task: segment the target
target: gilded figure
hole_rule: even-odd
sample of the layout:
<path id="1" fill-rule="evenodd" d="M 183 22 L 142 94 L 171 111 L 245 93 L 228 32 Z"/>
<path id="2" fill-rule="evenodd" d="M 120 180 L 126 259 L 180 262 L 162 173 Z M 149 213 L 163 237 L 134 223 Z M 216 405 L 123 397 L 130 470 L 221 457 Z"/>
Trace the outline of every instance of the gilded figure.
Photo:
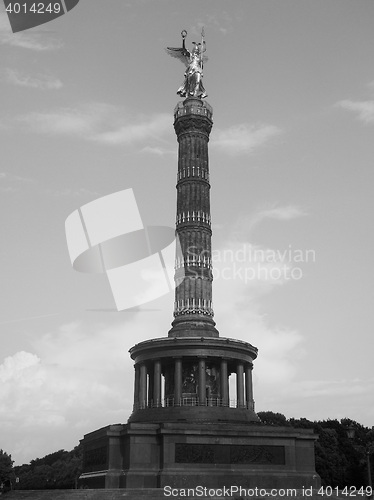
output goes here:
<path id="1" fill-rule="evenodd" d="M 171 48 L 169 46 L 166 50 L 168 54 L 180 60 L 185 64 L 186 70 L 184 74 L 184 82 L 177 91 L 177 94 L 183 97 L 192 97 L 205 98 L 207 95 L 202 82 L 203 72 L 203 64 L 208 60 L 204 54 L 206 50 L 206 43 L 204 39 L 204 29 L 201 34 L 202 38 L 200 43 L 193 42 L 193 47 L 191 52 L 186 48 L 185 39 L 188 31 L 184 30 L 181 32 L 182 38 L 182 48 Z"/>

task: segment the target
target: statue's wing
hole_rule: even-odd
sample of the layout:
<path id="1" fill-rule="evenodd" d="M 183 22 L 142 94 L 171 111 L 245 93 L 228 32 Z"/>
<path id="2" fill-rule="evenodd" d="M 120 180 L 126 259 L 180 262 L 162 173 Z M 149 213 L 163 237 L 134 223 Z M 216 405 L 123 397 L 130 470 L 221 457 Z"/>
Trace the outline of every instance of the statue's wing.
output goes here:
<path id="1" fill-rule="evenodd" d="M 171 56 L 178 59 L 187 67 L 188 65 L 188 57 L 189 53 L 186 49 L 182 48 L 172 48 L 168 47 L 164 50 Z"/>

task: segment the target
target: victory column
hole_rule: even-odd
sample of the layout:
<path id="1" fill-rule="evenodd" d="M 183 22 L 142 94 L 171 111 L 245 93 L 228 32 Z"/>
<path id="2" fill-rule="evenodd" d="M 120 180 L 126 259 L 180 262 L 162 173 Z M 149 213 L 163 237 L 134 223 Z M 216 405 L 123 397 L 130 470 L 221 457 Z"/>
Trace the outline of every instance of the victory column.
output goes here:
<path id="1" fill-rule="evenodd" d="M 252 387 L 252 371 L 258 350 L 246 341 L 220 337 L 213 318 L 212 293 L 211 225 L 208 144 L 212 123 L 213 109 L 204 99 L 207 95 L 202 82 L 206 45 L 203 31 L 201 43 L 194 43 L 191 52 L 185 47 L 186 30 L 182 34 L 182 48 L 166 48 L 169 54 L 180 59 L 185 65 L 184 82 L 176 93 L 185 99 L 177 104 L 174 111 L 174 127 L 179 145 L 178 159 L 176 233 L 181 245 L 175 260 L 175 289 L 174 321 L 167 337 L 152 339 L 138 343 L 129 350 L 134 363 L 134 409 L 127 424 L 110 425 L 86 435 L 82 441 L 84 452 L 84 471 L 80 479 L 80 485 L 92 488 L 193 488 L 198 486 L 218 488 L 230 485 L 239 485 L 244 488 L 299 488 L 319 485 L 314 463 L 314 442 L 316 438 L 311 430 L 276 427 L 262 424 L 255 412 Z M 232 395 L 229 379 L 234 374 L 235 390 Z"/>

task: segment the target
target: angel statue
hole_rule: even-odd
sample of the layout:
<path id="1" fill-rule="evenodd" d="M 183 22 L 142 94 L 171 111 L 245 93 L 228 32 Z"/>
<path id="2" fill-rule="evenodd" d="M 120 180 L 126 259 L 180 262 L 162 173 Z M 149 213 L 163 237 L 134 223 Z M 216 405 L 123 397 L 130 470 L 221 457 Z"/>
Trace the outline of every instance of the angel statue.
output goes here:
<path id="1" fill-rule="evenodd" d="M 182 97 L 194 97 L 203 98 L 207 97 L 202 81 L 203 73 L 203 62 L 208 59 L 203 55 L 206 50 L 206 43 L 204 39 L 204 30 L 202 30 L 202 39 L 201 43 L 193 42 L 193 48 L 191 53 L 185 46 L 185 39 L 188 31 L 184 30 L 181 32 L 183 43 L 181 48 L 167 48 L 166 50 L 168 54 L 181 60 L 187 68 L 184 74 L 185 79 L 183 85 L 178 89 L 177 93 Z"/>

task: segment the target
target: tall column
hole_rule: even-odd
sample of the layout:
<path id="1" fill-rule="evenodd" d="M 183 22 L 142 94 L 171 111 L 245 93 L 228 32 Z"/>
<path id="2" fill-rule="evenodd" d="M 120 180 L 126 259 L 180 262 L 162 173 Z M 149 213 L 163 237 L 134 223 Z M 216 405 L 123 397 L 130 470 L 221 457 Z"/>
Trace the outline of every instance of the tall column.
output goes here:
<path id="1" fill-rule="evenodd" d="M 223 407 L 224 406 L 229 406 L 229 382 L 228 377 L 227 362 L 226 358 L 221 360 L 220 381 L 221 397 Z"/>
<path id="2" fill-rule="evenodd" d="M 134 367 L 135 374 L 134 383 L 134 409 L 137 409 L 139 404 L 139 379 L 140 377 L 139 366 L 135 364 Z"/>
<path id="3" fill-rule="evenodd" d="M 161 361 L 157 359 L 154 363 L 154 379 L 153 394 L 154 404 L 156 407 L 161 406 Z"/>
<path id="4" fill-rule="evenodd" d="M 198 390 L 199 404 L 202 405 L 206 405 L 206 370 L 205 359 L 201 358 L 200 357 L 198 364 Z"/>
<path id="5" fill-rule="evenodd" d="M 247 409 L 249 409 L 254 410 L 253 405 L 254 407 L 253 396 L 252 374 L 252 366 L 248 363 L 245 368 L 245 379 L 246 401 L 246 405 Z"/>
<path id="6" fill-rule="evenodd" d="M 242 362 L 238 362 L 237 367 L 237 373 L 236 371 L 237 377 L 237 407 L 240 408 L 244 407 L 244 382 L 243 377 L 244 371 Z"/>
<path id="7" fill-rule="evenodd" d="M 141 408 L 145 408 L 146 404 L 147 394 L 147 368 L 145 364 L 144 363 L 140 365 L 140 372 L 139 393 L 139 407 Z"/>
<path id="8" fill-rule="evenodd" d="M 182 391 L 182 359 L 178 358 L 176 359 L 175 360 L 175 364 L 174 385 L 174 405 L 177 406 L 181 405 Z"/>
<path id="9" fill-rule="evenodd" d="M 210 195 L 208 151 L 209 136 L 212 126 L 212 115 L 213 111 L 210 105 L 198 98 L 188 98 L 178 104 L 174 113 L 174 127 L 179 145 L 178 159 L 176 232 L 180 245 L 180 252 L 177 248 L 175 282 L 175 302 L 173 328 L 169 331 L 169 336 L 190 336 L 219 337 L 213 318 L 212 297 L 211 235 Z M 194 328 L 190 326 L 195 323 Z"/>

